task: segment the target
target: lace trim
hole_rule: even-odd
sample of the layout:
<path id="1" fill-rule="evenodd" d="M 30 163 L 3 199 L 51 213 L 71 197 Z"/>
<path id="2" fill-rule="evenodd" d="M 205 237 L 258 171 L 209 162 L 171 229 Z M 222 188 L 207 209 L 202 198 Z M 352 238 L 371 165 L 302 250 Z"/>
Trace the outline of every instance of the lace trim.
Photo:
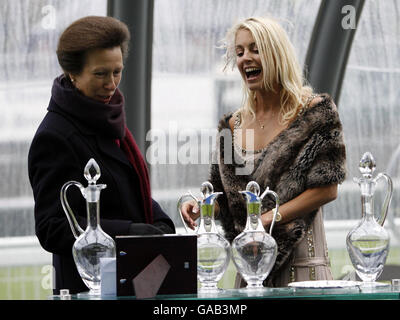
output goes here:
<path id="1" fill-rule="evenodd" d="M 305 110 L 309 108 L 311 103 L 313 99 L 319 96 L 318 94 L 313 94 L 309 96 L 306 102 L 302 108 L 300 109 L 299 114 L 302 114 Z"/>
<path id="2" fill-rule="evenodd" d="M 240 129 L 241 123 L 241 114 L 242 113 L 238 112 L 235 117 L 234 127 L 233 134 L 233 139 L 234 147 L 238 150 L 244 155 L 246 154 L 250 154 L 252 155 L 261 153 L 265 150 L 266 150 L 268 146 L 258 150 L 249 150 L 243 149 L 237 142 L 236 144 L 237 138 L 237 129 Z"/>
<path id="3" fill-rule="evenodd" d="M 237 130 L 241 128 L 241 112 L 238 112 L 235 117 L 234 121 L 233 138 L 233 143 L 235 148 L 243 155 L 249 154 L 252 155 L 259 154 L 266 150 L 268 148 L 268 144 L 266 147 L 256 150 L 247 150 L 242 148 L 242 146 L 235 142 L 239 139 L 237 139 Z M 311 104 L 312 100 L 319 96 L 318 94 L 313 94 L 308 97 L 308 98 L 306 102 L 299 112 L 299 115 L 303 113 L 304 111 L 310 107 L 310 102 Z"/>

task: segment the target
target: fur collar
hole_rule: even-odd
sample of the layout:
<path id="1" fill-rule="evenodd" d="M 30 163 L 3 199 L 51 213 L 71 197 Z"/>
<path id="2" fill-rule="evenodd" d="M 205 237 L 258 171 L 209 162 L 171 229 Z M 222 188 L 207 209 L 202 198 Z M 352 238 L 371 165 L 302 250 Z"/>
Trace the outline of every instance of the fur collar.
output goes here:
<path id="1" fill-rule="evenodd" d="M 263 191 L 268 187 L 279 195 L 281 205 L 296 197 L 307 189 L 342 182 L 345 178 L 345 147 L 343 142 L 342 127 L 336 107 L 329 95 L 322 94 L 322 101 L 300 113 L 297 118 L 266 147 L 260 157 L 254 164 L 254 169 L 249 175 L 237 175 L 237 169 L 244 166 L 231 159 L 227 159 L 226 154 L 233 155 L 235 151 L 232 144 L 229 145 L 229 152 L 225 152 L 226 143 L 220 138 L 223 132 L 230 129 L 228 121 L 232 117 L 232 113 L 223 117 L 219 123 L 218 130 L 217 161 L 211 165 L 210 180 L 215 190 L 224 192 L 218 200 L 221 209 L 220 218 L 227 239 L 231 241 L 244 229 L 246 218 L 245 199 L 237 192 L 245 189 L 247 183 L 252 180 L 257 181 Z M 297 219 L 285 224 L 275 226 L 272 234 L 278 245 L 278 254 L 276 262 L 268 279 L 273 277 L 290 256 L 294 248 L 303 238 L 315 215 L 317 210 L 304 217 Z M 270 199 L 263 199 L 263 211 L 269 210 L 274 207 L 274 202 Z"/>

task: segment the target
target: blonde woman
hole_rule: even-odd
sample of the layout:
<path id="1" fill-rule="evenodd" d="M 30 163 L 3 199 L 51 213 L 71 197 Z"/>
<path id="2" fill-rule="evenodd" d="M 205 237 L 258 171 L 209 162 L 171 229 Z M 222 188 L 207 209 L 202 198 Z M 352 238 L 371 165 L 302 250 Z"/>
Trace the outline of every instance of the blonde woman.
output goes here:
<path id="1" fill-rule="evenodd" d="M 246 220 L 245 201 L 238 191 L 244 190 L 248 181 L 256 180 L 263 191 L 267 186 L 278 194 L 281 202 L 279 220 L 275 225 L 273 235 L 278 245 L 278 255 L 273 269 L 265 282 L 267 286 L 282 287 L 293 281 L 320 280 L 332 280 L 321 207 L 337 197 L 337 185 L 345 179 L 345 148 L 342 135 L 342 127 L 335 104 L 327 94 L 314 94 L 312 88 L 306 85 L 294 49 L 282 27 L 274 19 L 258 18 L 249 18 L 234 25 L 228 32 L 226 38 L 226 68 L 231 64 L 236 65 L 242 77 L 244 88 L 243 105 L 236 111 L 223 117 L 219 123 L 218 129 L 220 133 L 230 130 L 233 137 L 232 150 L 236 156 L 231 159 L 225 159 L 224 141 L 218 138 L 217 152 L 218 163 L 212 164 L 209 179 L 216 191 L 222 191 L 225 195 L 218 197 L 219 217 L 228 240 L 232 241 L 244 228 Z M 186 203 L 183 208 L 184 217 L 189 227 L 194 227 L 198 213 L 193 203 Z M 268 199 L 263 202 L 264 211 L 261 216 L 264 227 L 268 230 L 272 217 L 273 201 Z M 252 169 L 248 174 L 238 174 L 238 168 L 251 161 Z M 243 286 L 243 280 L 237 277 L 236 287 Z M 248 132 L 255 134 L 249 136 Z"/>

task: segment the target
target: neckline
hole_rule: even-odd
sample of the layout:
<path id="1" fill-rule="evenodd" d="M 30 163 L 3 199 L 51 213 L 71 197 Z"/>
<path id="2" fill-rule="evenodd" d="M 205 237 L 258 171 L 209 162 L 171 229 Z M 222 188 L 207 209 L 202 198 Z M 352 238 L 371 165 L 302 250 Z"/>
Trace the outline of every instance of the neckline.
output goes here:
<path id="1" fill-rule="evenodd" d="M 233 139 L 232 141 L 234 145 L 237 149 L 241 151 L 242 154 L 258 154 L 264 151 L 269 145 L 269 144 L 266 146 L 260 149 L 256 150 L 247 150 L 243 148 L 242 147 L 242 146 L 237 143 L 236 142 L 237 139 L 236 134 L 237 130 L 240 129 L 241 121 L 241 113 L 240 111 L 236 114 L 235 119 L 233 131 Z"/>
<path id="2" fill-rule="evenodd" d="M 303 107 L 299 110 L 298 114 L 294 120 L 285 128 L 279 133 L 264 147 L 260 149 L 256 150 L 246 150 L 240 145 L 236 143 L 236 130 L 240 128 L 241 122 L 241 110 L 238 111 L 235 116 L 235 120 L 233 130 L 233 137 L 232 142 L 233 146 L 240 150 L 242 154 L 259 154 L 265 151 L 288 130 L 291 128 L 298 118 L 298 116 L 303 114 L 310 107 L 310 103 L 317 97 L 322 97 L 323 100 L 314 105 L 322 103 L 325 99 L 324 95 L 316 94 L 311 94 L 306 101 Z"/>

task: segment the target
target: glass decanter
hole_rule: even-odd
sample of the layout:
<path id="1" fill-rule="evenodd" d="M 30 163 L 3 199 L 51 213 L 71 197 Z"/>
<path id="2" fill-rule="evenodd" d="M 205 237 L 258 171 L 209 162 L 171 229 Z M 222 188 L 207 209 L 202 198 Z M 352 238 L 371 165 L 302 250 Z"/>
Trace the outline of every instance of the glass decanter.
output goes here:
<path id="1" fill-rule="evenodd" d="M 239 191 L 246 196 L 247 208 L 247 221 L 244 231 L 235 238 L 232 243 L 232 255 L 235 266 L 243 278 L 247 283 L 247 290 L 263 288 L 263 282 L 269 274 L 275 262 L 277 255 L 277 245 L 274 239 L 271 235 L 278 211 L 279 207 L 279 199 L 277 194 L 268 188 L 264 192 L 260 197 L 260 188 L 257 182 L 251 180 L 246 187 L 246 191 Z M 274 214 L 269 231 L 269 235 L 265 230 L 260 219 L 263 198 L 270 193 L 275 199 L 276 206 L 273 210 Z"/>
<path id="2" fill-rule="evenodd" d="M 215 205 L 215 199 L 223 192 L 213 192 L 213 185 L 207 181 L 202 184 L 200 188 L 202 199 L 198 199 L 191 193 L 186 194 L 181 197 L 178 202 L 178 208 L 184 226 L 187 232 L 189 232 L 183 219 L 181 211 L 181 205 L 189 198 L 195 200 L 200 210 L 200 222 L 196 231 L 197 237 L 197 276 L 201 285 L 200 292 L 214 292 L 220 290 L 217 286 L 218 281 L 220 280 L 228 267 L 231 255 L 231 250 L 229 242 L 218 232 L 214 217 Z"/>
<path id="3" fill-rule="evenodd" d="M 71 181 L 64 184 L 61 190 L 61 202 L 73 234 L 76 239 L 72 249 L 73 257 L 79 273 L 86 286 L 90 289 L 89 295 L 99 295 L 101 290 L 100 258 L 115 258 L 116 254 L 115 249 L 115 243 L 113 239 L 103 231 L 100 225 L 100 212 L 99 208 L 100 194 L 101 190 L 107 187 L 105 184 L 95 184 L 101 175 L 99 166 L 94 159 L 90 159 L 84 169 L 84 177 L 88 180 L 88 185 L 85 189 L 81 183 L 75 181 Z M 87 226 L 85 231 L 80 227 L 69 205 L 66 195 L 67 189 L 71 186 L 77 186 L 86 200 L 87 216 Z"/>
<path id="4" fill-rule="evenodd" d="M 385 221 L 392 196 L 393 190 L 392 180 L 389 176 L 383 173 L 379 173 L 374 179 L 372 175 L 376 167 L 376 163 L 371 153 L 367 151 L 362 157 L 359 164 L 359 169 L 362 175 L 361 179 L 353 178 L 354 182 L 358 183 L 361 189 L 362 216 L 361 221 L 347 234 L 346 243 L 349 256 L 358 276 L 362 279 L 363 285 L 370 286 L 376 286 L 381 284 L 375 282 L 383 270 L 388 253 L 390 236 L 383 226 Z M 383 177 L 387 184 L 387 192 L 381 210 L 379 218 L 377 220 L 374 215 L 374 204 L 373 199 L 377 181 Z"/>

